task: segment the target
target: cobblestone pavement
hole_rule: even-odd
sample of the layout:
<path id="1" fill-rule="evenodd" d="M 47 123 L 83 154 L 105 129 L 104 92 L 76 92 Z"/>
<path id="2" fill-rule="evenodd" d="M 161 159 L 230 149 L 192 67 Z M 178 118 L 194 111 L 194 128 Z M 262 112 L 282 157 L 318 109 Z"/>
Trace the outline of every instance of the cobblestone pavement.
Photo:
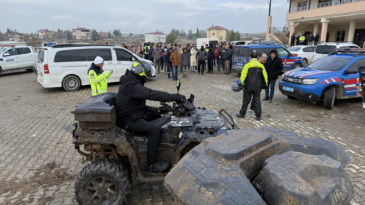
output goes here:
<path id="1" fill-rule="evenodd" d="M 67 171 L 74 179 L 85 165 L 80 162 L 80 155 L 72 148 L 70 132 L 73 116 L 70 112 L 80 103 L 92 94 L 88 85 L 75 92 L 65 92 L 62 88 L 44 89 L 36 81 L 36 75 L 28 72 L 7 73 L 0 76 L 0 186 L 8 180 L 14 179 L 14 184 L 26 178 L 33 176 L 34 170 L 50 162 L 55 162 Z M 350 153 L 352 160 L 346 169 L 353 183 L 355 194 L 352 204 L 365 204 L 365 164 L 364 160 L 365 150 L 365 123 L 365 111 L 360 107 L 361 100 L 343 100 L 336 104 L 334 110 L 325 110 L 321 104 L 312 104 L 296 100 L 290 100 L 276 89 L 273 103 L 262 102 L 263 114 L 260 122 L 254 120 L 252 113 L 248 113 L 246 119 L 235 119 L 241 128 L 259 129 L 265 126 L 270 126 L 295 132 L 303 136 L 311 138 L 317 137 L 332 141 Z M 235 93 L 230 90 L 231 82 L 236 79 L 237 75 L 207 74 L 203 76 L 196 74 L 189 74 L 188 79 L 182 79 L 181 93 L 186 95 L 195 94 L 196 105 L 217 110 L 223 107 L 233 115 L 238 111 L 243 93 Z M 47 183 L 41 186 L 35 191 L 24 195 L 17 191 L 0 194 L 0 204 L 37 204 L 37 201 L 50 202 L 50 204 L 76 204 L 74 197 L 74 180 L 55 183 Z M 173 199 L 161 184 L 146 184 L 134 187 L 132 197 L 131 204 L 174 204 Z M 147 87 L 170 92 L 176 92 L 175 82 L 169 79 L 163 74 L 159 74 L 155 80 L 146 84 Z M 109 85 L 109 91 L 117 92 L 118 83 Z M 149 104 L 159 106 L 157 102 L 149 102 Z"/>

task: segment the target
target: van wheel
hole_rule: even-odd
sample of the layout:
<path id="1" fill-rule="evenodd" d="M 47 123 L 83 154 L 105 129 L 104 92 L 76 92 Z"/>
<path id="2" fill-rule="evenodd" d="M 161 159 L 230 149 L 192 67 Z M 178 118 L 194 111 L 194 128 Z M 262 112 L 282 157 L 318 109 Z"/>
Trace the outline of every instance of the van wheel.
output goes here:
<path id="1" fill-rule="evenodd" d="M 68 76 L 64 78 L 63 83 L 63 88 L 67 91 L 75 91 L 79 89 L 81 83 L 79 78 L 75 76 L 71 75 L 72 76 Z"/>
<path id="2" fill-rule="evenodd" d="M 303 64 L 304 66 L 308 64 L 308 60 L 307 59 L 303 59 Z"/>
<path id="3" fill-rule="evenodd" d="M 324 103 L 323 101 L 324 108 L 329 109 L 333 109 L 336 97 L 336 89 L 335 87 L 331 87 L 327 89 L 324 92 Z"/>
<path id="4" fill-rule="evenodd" d="M 293 70 L 296 69 L 301 68 L 303 66 L 299 63 L 296 63 L 293 68 Z"/>

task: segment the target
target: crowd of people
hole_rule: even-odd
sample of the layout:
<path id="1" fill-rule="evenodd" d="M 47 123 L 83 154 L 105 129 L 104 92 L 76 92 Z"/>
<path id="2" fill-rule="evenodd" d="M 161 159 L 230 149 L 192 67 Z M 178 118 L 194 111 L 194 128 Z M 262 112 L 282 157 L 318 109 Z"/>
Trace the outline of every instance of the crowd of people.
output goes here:
<path id="1" fill-rule="evenodd" d="M 231 73 L 233 45 L 225 43 L 221 43 L 220 45 L 206 45 L 199 48 L 195 45 L 187 44 L 185 48 L 180 45 L 174 44 L 167 45 L 167 44 L 158 43 L 154 46 L 150 43 L 146 43 L 143 48 L 138 47 L 135 51 L 133 45 L 130 49 L 140 57 L 154 62 L 157 73 L 163 72 L 170 78 L 177 81 L 179 73 L 182 73 L 183 78 L 187 78 L 189 72 L 196 73 L 203 75 L 206 73 L 212 74 L 215 66 L 219 73 L 222 69 L 227 75 Z"/>
<path id="2" fill-rule="evenodd" d="M 305 34 L 295 36 L 295 33 L 293 33 L 291 37 L 291 41 L 290 46 L 301 45 L 305 45 L 305 41 L 306 39 Z M 308 38 L 308 45 L 313 45 L 317 46 L 319 39 L 319 35 L 317 32 L 315 36 L 314 37 L 312 33 L 311 32 Z"/>

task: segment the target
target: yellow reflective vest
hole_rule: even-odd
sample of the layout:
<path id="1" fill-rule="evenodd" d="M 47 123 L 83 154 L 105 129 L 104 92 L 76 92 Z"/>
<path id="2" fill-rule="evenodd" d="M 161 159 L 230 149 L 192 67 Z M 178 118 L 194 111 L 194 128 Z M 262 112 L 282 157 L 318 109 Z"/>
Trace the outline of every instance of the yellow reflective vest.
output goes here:
<path id="1" fill-rule="evenodd" d="M 94 96 L 102 93 L 106 93 L 108 85 L 107 80 L 111 75 L 106 71 L 105 70 L 102 74 L 98 75 L 97 74 L 94 70 L 89 70 L 88 76 L 91 86 L 92 92 L 92 96 Z"/>
<path id="2" fill-rule="evenodd" d="M 299 41 L 304 42 L 305 40 L 305 36 L 300 36 Z"/>
<path id="3" fill-rule="evenodd" d="M 249 69 L 253 67 L 258 67 L 262 69 L 262 73 L 265 80 L 266 86 L 268 86 L 268 76 L 265 68 L 264 65 L 259 62 L 256 58 L 252 58 L 244 67 L 241 73 L 241 75 L 240 79 L 241 83 L 245 82 Z"/>
<path id="4" fill-rule="evenodd" d="M 150 46 L 146 46 L 144 47 L 145 53 L 145 54 L 149 54 L 150 48 Z M 148 49 L 148 50 L 147 51 L 147 49 Z"/>

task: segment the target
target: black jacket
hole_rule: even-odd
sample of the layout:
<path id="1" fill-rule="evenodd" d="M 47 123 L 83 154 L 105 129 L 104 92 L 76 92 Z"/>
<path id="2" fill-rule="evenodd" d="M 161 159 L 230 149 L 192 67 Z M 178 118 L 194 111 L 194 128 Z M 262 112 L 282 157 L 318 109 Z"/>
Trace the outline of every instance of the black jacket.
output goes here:
<path id="1" fill-rule="evenodd" d="M 221 48 L 219 48 L 218 51 L 218 59 L 224 60 L 225 49 Z M 221 58 L 219 58 L 220 55 Z"/>
<path id="2" fill-rule="evenodd" d="M 300 36 L 298 36 L 295 38 L 297 42 L 298 41 L 299 41 Z"/>
<path id="3" fill-rule="evenodd" d="M 232 49 L 228 49 L 228 51 L 227 49 L 224 55 L 224 60 L 232 60 L 232 56 L 233 52 Z"/>
<path id="4" fill-rule="evenodd" d="M 275 50 L 276 56 L 274 59 L 272 59 L 269 54 L 267 61 L 264 66 L 265 66 L 267 74 L 268 74 L 268 78 L 269 80 L 278 79 L 278 77 L 281 73 L 283 69 L 283 65 L 282 60 L 277 54 Z"/>
<path id="5" fill-rule="evenodd" d="M 314 41 L 317 42 L 318 42 L 319 38 L 319 35 L 317 35 L 314 37 Z"/>
<path id="6" fill-rule="evenodd" d="M 168 48 L 166 56 L 167 60 L 167 62 L 171 63 L 171 62 L 170 58 L 171 54 L 170 50 Z"/>
<path id="7" fill-rule="evenodd" d="M 314 41 L 314 37 L 315 36 L 311 35 L 308 37 L 308 42 L 313 42 Z"/>
<path id="8" fill-rule="evenodd" d="M 216 51 L 212 49 L 214 48 L 209 48 L 208 57 L 208 59 L 214 59 L 215 52 Z"/>
<path id="9" fill-rule="evenodd" d="M 124 129 L 128 122 L 137 121 L 143 118 L 145 112 L 151 112 L 153 113 L 157 111 L 157 108 L 150 107 L 145 105 L 146 100 L 151 100 L 165 102 L 175 101 L 178 99 L 178 95 L 159 91 L 151 90 L 150 88 L 144 87 L 143 80 L 136 76 L 128 70 L 120 79 L 120 85 L 116 101 L 117 126 Z"/>
<path id="10" fill-rule="evenodd" d="M 354 38 L 354 42 L 359 42 L 360 40 L 360 36 L 355 36 Z"/>
<path id="11" fill-rule="evenodd" d="M 295 40 L 295 35 L 292 35 L 291 38 L 291 42 L 294 42 Z"/>

